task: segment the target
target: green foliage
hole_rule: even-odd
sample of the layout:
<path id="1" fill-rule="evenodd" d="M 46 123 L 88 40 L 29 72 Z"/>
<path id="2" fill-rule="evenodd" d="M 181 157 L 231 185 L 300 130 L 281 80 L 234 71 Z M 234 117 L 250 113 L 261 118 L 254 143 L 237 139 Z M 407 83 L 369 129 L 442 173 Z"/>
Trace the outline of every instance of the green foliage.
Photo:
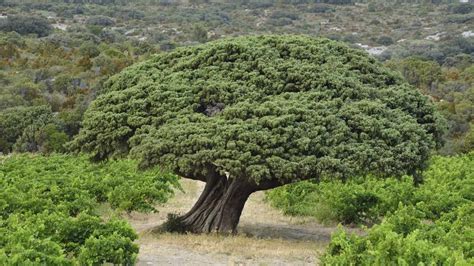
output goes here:
<path id="1" fill-rule="evenodd" d="M 69 139 L 66 133 L 62 132 L 58 125 L 53 122 L 53 120 L 40 120 L 42 119 L 36 121 L 31 125 L 25 128 L 22 134 L 16 141 L 15 145 L 13 146 L 13 150 L 17 152 L 36 152 L 36 151 L 47 154 L 54 152 L 65 152 L 64 145 Z"/>
<path id="2" fill-rule="evenodd" d="M 400 180 L 389 178 L 385 179 L 381 179 L 374 177 L 367 177 L 363 178 L 354 178 L 345 182 L 328 180 L 317 182 L 306 181 L 293 184 L 272 190 L 267 193 L 266 197 L 273 206 L 283 210 L 283 212 L 290 215 L 311 216 L 315 217 L 322 222 L 332 222 L 336 221 L 348 224 L 356 224 L 363 223 L 372 224 L 378 222 L 380 218 L 388 212 L 396 210 L 399 202 L 407 203 L 412 199 L 415 189 L 412 178 L 405 177 Z"/>
<path id="3" fill-rule="evenodd" d="M 457 4 L 453 4 L 449 6 L 449 9 L 452 13 L 457 14 L 466 14 L 470 13 L 474 11 L 472 4 L 466 3 L 459 3 Z"/>
<path id="4" fill-rule="evenodd" d="M 192 36 L 193 40 L 199 42 L 203 43 L 207 41 L 208 40 L 207 31 L 202 25 L 195 25 L 192 30 Z"/>
<path id="5" fill-rule="evenodd" d="M 79 48 L 79 53 L 83 56 L 85 56 L 91 58 L 98 57 L 96 56 L 100 55 L 100 51 L 97 46 L 94 43 L 90 42 L 86 42 L 88 43 L 83 43 Z"/>
<path id="6" fill-rule="evenodd" d="M 392 45 L 394 43 L 393 39 L 389 36 L 381 36 L 377 39 L 377 43 L 382 45 L 389 46 L 387 45 Z"/>
<path id="7" fill-rule="evenodd" d="M 324 4 L 318 4 L 309 8 L 309 12 L 314 13 L 328 13 L 335 12 L 335 8 L 330 5 Z"/>
<path id="8" fill-rule="evenodd" d="M 0 148 L 0 152 L 7 153 L 11 150 L 13 146 L 26 129 L 39 121 L 50 121 L 52 118 L 52 113 L 50 108 L 46 106 L 38 106 L 36 107 L 17 107 L 11 108 L 4 110 L 0 113 L 0 139 L 3 144 Z"/>
<path id="9" fill-rule="evenodd" d="M 110 262 L 121 265 L 133 265 L 136 259 L 136 255 L 138 252 L 138 246 L 129 240 L 130 238 L 122 236 L 116 233 L 109 235 L 98 235 L 95 237 L 91 237 L 86 240 L 83 247 L 82 247 L 78 258 L 80 263 L 84 265 L 98 265 Z"/>
<path id="10" fill-rule="evenodd" d="M 94 17 L 90 17 L 86 22 L 86 24 L 91 25 L 103 27 L 107 26 L 111 26 L 115 24 L 115 23 L 110 17 L 104 16 L 92 16 Z"/>
<path id="11" fill-rule="evenodd" d="M 64 145 L 69 139 L 67 134 L 59 130 L 55 124 L 49 124 L 44 127 L 37 133 L 36 137 L 37 141 L 41 146 L 40 152 L 48 154 L 54 152 L 61 152 L 65 151 Z"/>
<path id="12" fill-rule="evenodd" d="M 440 65 L 438 63 L 428 60 L 417 58 L 406 58 L 401 61 L 397 62 L 388 62 L 387 66 L 402 73 L 406 80 L 411 84 L 426 91 L 431 89 L 432 85 L 441 79 L 441 74 L 442 74 Z"/>
<path id="13" fill-rule="evenodd" d="M 472 79 L 473 73 L 469 57 L 463 56 L 458 56 L 455 58 L 451 58 L 449 63 L 444 68 L 435 61 L 412 57 L 401 60 L 390 60 L 385 64 L 391 68 L 400 71 L 409 82 L 417 87 L 425 93 L 431 95 L 436 102 L 436 105 L 448 122 L 448 134 L 446 134 L 446 141 L 444 146 L 440 151 L 441 154 L 450 155 L 460 153 L 466 153 L 472 150 L 470 143 L 469 136 L 474 115 L 474 83 Z"/>
<path id="14" fill-rule="evenodd" d="M 222 40 L 199 46 L 178 49 L 172 52 L 160 54 L 149 60 L 131 67 L 110 79 L 105 85 L 102 93 L 91 105 L 85 116 L 82 129 L 72 145 L 73 149 L 91 152 L 96 159 L 122 156 L 129 153 L 140 161 L 142 166 L 163 165 L 178 173 L 191 176 L 205 175 L 210 166 L 215 166 L 220 172 L 228 171 L 231 176 L 259 181 L 267 179 L 286 181 L 318 177 L 342 177 L 365 173 L 385 175 L 400 175 L 422 167 L 431 150 L 440 139 L 442 130 L 438 116 L 429 100 L 363 52 L 334 41 L 298 36 L 254 36 Z"/>
<path id="15" fill-rule="evenodd" d="M 446 22 L 451 23 L 456 23 L 461 24 L 469 22 L 473 20 L 474 20 L 474 13 L 469 13 L 467 14 L 459 14 L 451 15 L 447 16 L 446 21 Z"/>
<path id="16" fill-rule="evenodd" d="M 297 13 L 290 12 L 290 11 L 279 10 L 271 14 L 270 18 L 274 19 L 278 19 L 285 18 L 292 20 L 298 20 L 299 18 Z"/>
<path id="17" fill-rule="evenodd" d="M 440 219 L 432 221 L 426 221 L 423 214 L 413 206 L 404 206 L 400 205 L 399 209 L 385 219 L 382 223 L 371 228 L 366 236 L 349 235 L 341 229 L 333 235 L 330 245 L 322 261 L 324 265 L 344 265 L 348 264 L 363 265 L 418 265 L 422 263 L 426 265 L 472 265 L 474 258 L 473 248 L 474 230 L 472 223 L 474 216 L 474 210 L 472 202 L 460 206 L 448 213 L 443 214 Z"/>
<path id="18" fill-rule="evenodd" d="M 434 157 L 429 167 L 423 174 L 423 183 L 416 188 L 413 184 L 413 178 L 406 176 L 399 180 L 392 178 L 382 179 L 373 177 L 351 178 L 345 182 L 339 181 L 324 180 L 318 183 L 307 181 L 281 187 L 268 192 L 266 196 L 272 205 L 282 210 L 287 214 L 294 215 L 313 216 L 324 222 L 342 222 L 348 224 L 357 224 L 362 223 L 373 224 L 388 213 L 397 210 L 400 204 L 405 205 L 416 205 L 419 210 L 423 211 L 426 218 L 435 219 L 459 206 L 474 201 L 474 175 L 472 171 L 474 167 L 474 152 L 464 156 L 454 157 Z"/>
<path id="19" fill-rule="evenodd" d="M 424 174 L 425 176 L 425 181 L 416 192 L 413 202 L 419 209 L 423 211 L 428 218 L 433 219 L 439 218 L 444 213 L 450 212 L 457 207 L 466 204 L 471 204 L 474 200 L 474 166 L 474 151 L 462 156 L 444 157 L 438 157 L 434 159 L 431 165 Z"/>
<path id="20" fill-rule="evenodd" d="M 118 218 L 105 220 L 97 215 L 99 204 L 108 202 L 113 209 L 129 211 L 154 211 L 154 204 L 165 202 L 172 194 L 172 187 L 178 187 L 176 176 L 166 174 L 155 168 L 147 171 L 137 171 L 136 162 L 128 160 L 114 161 L 98 164 L 90 164 L 85 156 L 76 157 L 63 155 L 52 155 L 47 157 L 25 154 L 1 158 L 0 169 L 0 229 L 0 263 L 11 265 L 27 264 L 66 265 L 94 265 L 108 263 L 127 265 L 133 264 L 139 248 L 133 241 L 138 237 L 128 223 Z"/>
<path id="21" fill-rule="evenodd" d="M 64 145 L 69 139 L 68 135 L 62 130 L 61 121 L 56 118 L 48 106 L 37 106 L 33 107 L 19 107 L 9 108 L 0 113 L 0 152 L 7 153 L 13 150 L 19 152 L 34 152 L 38 151 L 43 153 L 60 152 L 64 151 Z"/>
<path id="22" fill-rule="evenodd" d="M 10 32 L 11 30 L 23 35 L 26 34 L 37 34 L 39 38 L 46 36 L 50 34 L 52 30 L 52 28 L 46 18 L 37 16 L 10 15 L 5 21 L 0 21 L 0 31 Z"/>
<path id="23" fill-rule="evenodd" d="M 303 182 L 275 189 L 268 193 L 267 197 L 273 205 L 292 215 L 311 215 L 323 220 L 328 219 L 348 223 L 375 222 L 384 217 L 381 223 L 370 228 L 365 236 L 351 235 L 341 229 L 332 236 L 332 240 L 322 261 L 326 265 L 417 265 L 421 262 L 425 264 L 458 265 L 471 265 L 474 261 L 473 243 L 474 237 L 474 230 L 472 222 L 474 218 L 474 152 L 466 155 L 453 157 L 434 157 L 429 167 L 424 173 L 424 182 L 416 188 L 410 178 L 404 176 L 403 180 L 366 178 L 367 183 L 362 183 L 358 178 L 349 180 L 345 183 L 337 181 L 324 181 L 319 183 Z"/>

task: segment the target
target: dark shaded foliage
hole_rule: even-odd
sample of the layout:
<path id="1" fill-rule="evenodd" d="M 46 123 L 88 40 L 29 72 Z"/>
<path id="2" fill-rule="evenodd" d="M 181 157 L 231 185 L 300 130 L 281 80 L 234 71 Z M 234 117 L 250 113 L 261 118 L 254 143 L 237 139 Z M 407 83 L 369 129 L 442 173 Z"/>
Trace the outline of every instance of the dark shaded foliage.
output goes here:
<path id="1" fill-rule="evenodd" d="M 23 35 L 28 34 L 36 34 L 40 37 L 46 36 L 50 34 L 52 30 L 52 28 L 46 18 L 38 16 L 9 15 L 7 19 L 0 20 L 0 31 L 10 32 L 13 31 Z"/>

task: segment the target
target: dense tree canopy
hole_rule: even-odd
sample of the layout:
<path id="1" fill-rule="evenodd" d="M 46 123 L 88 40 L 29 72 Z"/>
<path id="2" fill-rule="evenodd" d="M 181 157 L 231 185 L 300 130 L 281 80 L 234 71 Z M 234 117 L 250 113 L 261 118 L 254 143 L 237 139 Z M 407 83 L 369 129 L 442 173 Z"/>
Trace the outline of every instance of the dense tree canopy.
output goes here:
<path id="1" fill-rule="evenodd" d="M 420 168 L 441 138 L 441 124 L 432 104 L 414 88 L 363 52 L 334 41 L 300 36 L 254 36 L 222 40 L 195 47 L 181 48 L 169 53 L 160 54 L 149 60 L 131 67 L 110 79 L 101 94 L 91 105 L 85 116 L 82 129 L 72 146 L 76 149 L 93 153 L 96 159 L 123 156 L 129 154 L 141 161 L 142 166 L 163 165 L 182 176 L 211 183 L 220 178 L 225 181 L 225 191 L 235 183 L 245 183 L 237 186 L 243 194 L 303 179 L 329 177 L 344 177 L 369 173 L 381 176 L 411 173 Z M 190 231 L 222 229 L 218 222 L 207 221 L 208 229 L 194 228 Z M 224 225 L 224 230 L 235 230 Z"/>
<path id="2" fill-rule="evenodd" d="M 397 175 L 417 167 L 424 161 L 440 134 L 433 108 L 428 99 L 361 52 L 329 40 L 282 36 L 232 38 L 202 46 L 180 49 L 174 52 L 158 55 L 153 59 L 129 68 L 109 81 L 104 92 L 92 105 L 85 118 L 84 127 L 75 144 L 101 158 L 130 152 L 141 160 L 143 165 L 164 164 L 185 175 L 200 175 L 210 165 L 215 165 L 219 170 L 229 172 L 232 177 L 248 177 L 257 180 L 272 178 L 284 180 L 319 176 L 323 173 L 337 176 L 357 174 L 362 171 Z"/>

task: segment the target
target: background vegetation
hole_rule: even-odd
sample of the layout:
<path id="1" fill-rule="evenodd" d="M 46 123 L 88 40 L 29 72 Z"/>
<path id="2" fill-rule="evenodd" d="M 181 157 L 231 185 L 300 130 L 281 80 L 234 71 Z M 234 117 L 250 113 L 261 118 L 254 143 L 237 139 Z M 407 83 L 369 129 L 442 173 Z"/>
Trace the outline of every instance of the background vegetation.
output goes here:
<path id="1" fill-rule="evenodd" d="M 347 224 L 369 224 L 380 223 L 370 228 L 365 236 L 350 235 L 342 230 L 335 234 L 323 261 L 327 265 L 364 264 L 416 264 L 421 261 L 428 264 L 453 264 L 468 265 L 474 262 L 473 244 L 474 230 L 472 222 L 474 215 L 474 152 L 461 156 L 433 158 L 429 168 L 424 173 L 424 182 L 417 187 L 413 186 L 412 177 L 406 176 L 399 180 L 391 178 L 385 179 L 370 177 L 350 179 L 346 182 L 336 181 L 323 181 L 319 183 L 307 181 L 281 187 L 267 193 L 267 198 L 271 204 L 291 215 L 313 216 L 324 222 L 339 222 Z"/>

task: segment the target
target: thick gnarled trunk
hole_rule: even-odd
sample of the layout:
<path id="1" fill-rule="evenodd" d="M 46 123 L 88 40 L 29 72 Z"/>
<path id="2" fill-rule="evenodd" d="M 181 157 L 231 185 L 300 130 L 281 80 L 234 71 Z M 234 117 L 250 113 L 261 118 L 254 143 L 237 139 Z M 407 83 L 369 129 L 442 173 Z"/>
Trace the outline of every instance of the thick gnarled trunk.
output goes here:
<path id="1" fill-rule="evenodd" d="M 248 198 L 253 192 L 277 187 L 289 182 L 282 182 L 275 178 L 264 179 L 258 182 L 244 178 L 229 178 L 224 175 L 219 174 L 215 166 L 208 166 L 206 175 L 192 176 L 177 172 L 179 175 L 185 178 L 202 181 L 206 183 L 204 190 L 195 204 L 189 212 L 170 221 L 173 226 L 168 227 L 164 225 L 165 230 L 181 232 L 204 233 L 209 233 L 214 232 L 226 234 L 235 233 L 244 206 Z"/>
<path id="2" fill-rule="evenodd" d="M 256 190 L 247 182 L 236 179 L 228 179 L 225 177 L 217 175 L 211 175 L 207 180 L 206 185 L 200 197 L 191 210 L 180 218 L 180 222 L 187 232 L 198 233 L 208 233 L 212 232 L 225 233 L 235 233 L 240 217 L 241 213 L 250 194 Z"/>

